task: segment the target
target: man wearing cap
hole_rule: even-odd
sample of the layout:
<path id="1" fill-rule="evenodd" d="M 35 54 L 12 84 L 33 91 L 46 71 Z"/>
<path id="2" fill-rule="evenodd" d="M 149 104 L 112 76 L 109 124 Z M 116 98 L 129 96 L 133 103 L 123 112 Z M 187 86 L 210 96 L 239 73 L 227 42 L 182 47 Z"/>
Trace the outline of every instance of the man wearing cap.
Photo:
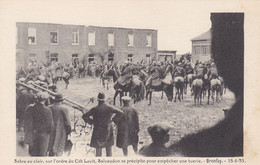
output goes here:
<path id="1" fill-rule="evenodd" d="M 69 113 L 67 109 L 63 106 L 63 98 L 62 94 L 58 94 L 55 96 L 54 103 L 48 107 L 51 109 L 54 123 L 54 130 L 51 135 L 50 139 L 49 148 L 49 155 L 52 156 L 62 156 L 63 152 L 65 148 L 65 144 L 71 131 L 71 123 L 69 117 Z"/>
<path id="2" fill-rule="evenodd" d="M 110 105 L 105 104 L 105 97 L 104 93 L 99 93 L 98 96 L 98 105 L 92 108 L 86 113 L 82 116 L 85 122 L 91 125 L 93 124 L 94 126 L 91 141 L 90 146 L 96 148 L 96 156 L 98 157 L 102 156 L 102 148 L 106 147 L 106 156 L 112 156 L 112 151 L 111 147 L 114 143 L 113 129 L 112 124 L 112 116 L 114 113 L 118 115 L 123 115 L 123 112 L 119 109 Z"/>
<path id="3" fill-rule="evenodd" d="M 149 157 L 158 157 L 169 156 L 170 154 L 170 152 L 165 145 L 169 140 L 169 130 L 174 127 L 173 126 L 167 122 L 157 122 L 148 127 L 148 131 L 152 139 L 152 143 L 150 145 L 146 145 L 142 147 L 139 151 L 139 154 Z"/>
<path id="4" fill-rule="evenodd" d="M 124 156 L 126 156 L 128 155 L 128 151 L 127 147 L 132 144 L 134 152 L 137 153 L 138 149 L 137 148 L 138 142 L 139 122 L 138 114 L 135 108 L 130 105 L 130 102 L 131 98 L 127 96 L 125 96 L 123 97 L 122 98 L 124 106 L 120 109 L 124 112 L 124 115 L 118 116 L 116 116 L 114 121 L 117 125 L 118 126 L 117 137 L 116 146 L 120 148 L 122 148 Z"/>
<path id="5" fill-rule="evenodd" d="M 54 127 L 53 123 L 53 119 L 51 110 L 44 105 L 45 101 L 50 97 L 46 93 L 42 92 L 37 93 L 37 98 L 35 104 L 29 105 L 26 110 L 25 113 L 25 143 L 29 145 L 29 154 L 32 156 L 47 156 L 47 152 L 49 143 L 50 135 Z"/>

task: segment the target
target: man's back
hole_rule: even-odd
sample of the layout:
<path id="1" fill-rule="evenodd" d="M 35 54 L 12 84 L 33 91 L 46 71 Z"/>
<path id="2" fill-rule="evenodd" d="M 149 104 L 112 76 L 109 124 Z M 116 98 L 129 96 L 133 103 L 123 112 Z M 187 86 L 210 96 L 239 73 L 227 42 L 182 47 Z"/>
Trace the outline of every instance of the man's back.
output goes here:
<path id="1" fill-rule="evenodd" d="M 33 122 L 32 121 L 34 131 L 41 133 L 51 133 L 51 132 L 53 128 L 53 121 L 52 114 L 51 110 L 42 104 L 38 103 L 35 104 L 35 105 L 31 107 L 32 111 L 31 110 L 32 114 Z"/>
<path id="2" fill-rule="evenodd" d="M 104 103 L 102 104 L 101 104 L 91 109 L 89 113 L 91 113 L 90 115 L 94 116 L 93 117 L 93 122 L 94 126 L 101 126 L 106 125 L 111 121 L 111 117 L 114 112 L 113 108 L 105 103 Z"/>

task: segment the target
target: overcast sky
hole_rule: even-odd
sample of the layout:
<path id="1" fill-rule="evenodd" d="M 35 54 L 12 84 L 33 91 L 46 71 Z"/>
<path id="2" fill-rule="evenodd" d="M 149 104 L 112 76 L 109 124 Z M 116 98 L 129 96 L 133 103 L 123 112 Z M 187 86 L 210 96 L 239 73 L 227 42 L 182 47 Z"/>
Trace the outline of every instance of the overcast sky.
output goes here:
<path id="1" fill-rule="evenodd" d="M 179 1 L 173 1 L 165 0 L 157 1 L 153 0 L 147 1 L 107 1 L 68 1 L 48 1 L 50 0 L 44 1 L 34 0 L 36 1 L 25 1 L 21 4 L 13 4 L 13 8 L 15 13 L 15 20 L 21 22 L 34 22 L 51 23 L 74 24 L 117 27 L 138 28 L 158 29 L 158 50 L 177 50 L 177 54 L 191 52 L 191 39 L 210 29 L 211 25 L 210 18 L 210 12 L 237 11 L 241 11 L 242 7 L 234 1 L 209 1 L 202 0 L 194 2 L 185 0 Z"/>

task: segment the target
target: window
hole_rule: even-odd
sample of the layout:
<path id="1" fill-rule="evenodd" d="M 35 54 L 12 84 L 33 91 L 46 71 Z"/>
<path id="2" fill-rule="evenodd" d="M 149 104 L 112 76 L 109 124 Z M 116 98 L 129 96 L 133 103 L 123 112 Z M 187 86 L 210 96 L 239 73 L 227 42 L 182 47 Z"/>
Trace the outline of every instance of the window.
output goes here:
<path id="1" fill-rule="evenodd" d="M 36 44 L 36 28 L 28 28 L 28 44 Z"/>
<path id="2" fill-rule="evenodd" d="M 58 30 L 54 30 L 56 31 L 51 31 L 50 34 L 50 43 L 53 44 L 57 44 L 58 42 Z"/>
<path id="3" fill-rule="evenodd" d="M 202 50 L 202 54 L 207 54 L 207 47 L 208 46 L 204 45 L 200 47 L 203 49 Z"/>
<path id="4" fill-rule="evenodd" d="M 146 35 L 146 45 L 147 47 L 151 47 L 152 45 L 152 35 L 150 33 Z"/>
<path id="5" fill-rule="evenodd" d="M 132 63 L 133 59 L 133 54 L 128 54 L 128 61 L 131 61 Z"/>
<path id="6" fill-rule="evenodd" d="M 150 54 L 146 54 L 146 60 L 147 64 L 150 64 L 151 62 L 151 58 Z"/>
<path id="7" fill-rule="evenodd" d="M 79 30 L 73 30 L 72 33 L 72 45 L 79 45 Z"/>
<path id="8" fill-rule="evenodd" d="M 50 59 L 52 63 L 53 60 L 54 61 L 58 62 L 58 53 L 51 53 Z"/>
<path id="9" fill-rule="evenodd" d="M 196 54 L 200 54 L 200 46 L 194 46 L 194 53 Z"/>
<path id="10" fill-rule="evenodd" d="M 114 60 L 114 55 L 115 54 L 111 53 L 109 54 L 108 55 L 108 62 L 113 62 Z"/>
<path id="11" fill-rule="evenodd" d="M 92 46 L 95 45 L 95 31 L 90 31 L 88 34 L 88 45 Z"/>
<path id="12" fill-rule="evenodd" d="M 128 46 L 134 46 L 134 37 L 133 33 L 128 33 Z"/>
<path id="13" fill-rule="evenodd" d="M 77 67 L 79 63 L 79 59 L 78 54 L 72 54 L 72 65 L 75 69 Z"/>
<path id="14" fill-rule="evenodd" d="M 94 54 L 89 54 L 88 62 L 90 62 L 94 61 Z"/>
<path id="15" fill-rule="evenodd" d="M 113 32 L 109 32 L 108 35 L 108 46 L 114 46 L 114 33 Z"/>

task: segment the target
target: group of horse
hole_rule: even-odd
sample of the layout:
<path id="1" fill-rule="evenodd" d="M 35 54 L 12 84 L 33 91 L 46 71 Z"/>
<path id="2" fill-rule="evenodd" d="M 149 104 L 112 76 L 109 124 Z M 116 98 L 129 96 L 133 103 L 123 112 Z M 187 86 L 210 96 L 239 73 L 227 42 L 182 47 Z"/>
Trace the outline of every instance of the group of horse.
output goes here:
<path id="1" fill-rule="evenodd" d="M 128 94 L 129 92 L 129 96 L 134 100 L 134 103 L 142 101 L 145 97 L 147 101 L 149 95 L 149 101 L 148 105 L 151 105 L 152 99 L 152 92 L 162 92 L 161 99 L 163 98 L 164 93 L 166 94 L 168 101 L 172 101 L 176 102 L 176 100 L 183 101 L 183 95 L 187 93 L 189 86 L 191 93 L 194 98 L 194 102 L 195 106 L 202 105 L 202 100 L 207 94 L 208 98 L 207 103 L 210 104 L 210 97 L 212 100 L 212 104 L 220 102 L 222 98 L 223 94 L 226 90 L 223 78 L 219 77 L 215 77 L 209 80 L 208 80 L 206 74 L 205 77 L 207 78 L 199 79 L 196 78 L 195 74 L 186 74 L 183 81 L 176 79 L 173 75 L 174 65 L 167 65 L 164 70 L 165 75 L 163 79 L 161 79 L 156 83 L 146 86 L 146 82 L 150 76 L 146 70 L 144 69 L 139 70 L 138 73 L 133 75 L 131 80 L 129 84 L 123 85 L 119 84 L 117 81 L 120 76 L 120 74 L 117 68 L 112 67 L 104 72 L 100 76 L 100 80 L 104 88 L 109 89 L 109 82 L 113 81 L 115 91 L 113 100 L 116 105 L 116 99 L 119 94 L 120 98 L 120 105 L 122 104 L 121 97 Z M 175 98 L 174 95 L 174 89 L 175 91 Z"/>

